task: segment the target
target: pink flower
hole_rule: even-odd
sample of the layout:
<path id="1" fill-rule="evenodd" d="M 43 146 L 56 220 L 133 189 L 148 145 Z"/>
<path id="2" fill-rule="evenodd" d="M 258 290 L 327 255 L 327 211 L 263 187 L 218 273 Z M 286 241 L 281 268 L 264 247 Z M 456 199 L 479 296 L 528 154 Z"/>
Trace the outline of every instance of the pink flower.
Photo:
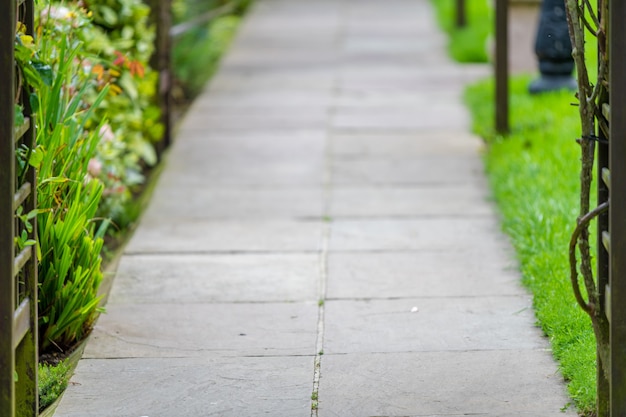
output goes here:
<path id="1" fill-rule="evenodd" d="M 88 172 L 91 177 L 95 178 L 99 176 L 102 170 L 102 162 L 95 158 L 91 158 L 88 163 Z"/>
<path id="2" fill-rule="evenodd" d="M 109 142 L 113 141 L 115 139 L 115 135 L 110 125 L 108 124 L 104 124 L 100 129 L 99 134 L 102 141 Z"/>

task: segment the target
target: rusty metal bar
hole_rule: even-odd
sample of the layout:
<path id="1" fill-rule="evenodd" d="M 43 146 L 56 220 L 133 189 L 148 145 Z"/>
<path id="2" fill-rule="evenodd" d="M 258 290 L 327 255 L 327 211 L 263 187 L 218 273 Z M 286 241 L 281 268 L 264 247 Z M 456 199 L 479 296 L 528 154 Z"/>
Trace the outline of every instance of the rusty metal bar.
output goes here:
<path id="1" fill-rule="evenodd" d="M 15 278 L 20 271 L 25 267 L 28 261 L 32 259 L 32 246 L 28 246 L 22 250 L 18 253 L 14 260 L 14 269 L 13 274 Z"/>
<path id="2" fill-rule="evenodd" d="M 14 126 L 14 57 L 13 52 L 14 32 L 14 25 L 16 13 L 16 2 L 12 0 L 5 6 L 5 12 L 0 15 L 0 108 L 6 109 L 0 113 L 0 168 L 0 220 L 0 255 L 0 336 L 0 394 L 0 417 L 12 417 L 15 412 L 15 386 L 14 382 L 15 362 L 15 352 L 13 346 L 13 318 L 16 294 L 16 284 L 13 274 L 14 250 L 14 222 L 7 219 L 14 219 L 13 198 L 15 191 Z"/>
<path id="3" fill-rule="evenodd" d="M 22 291 L 20 295 L 21 305 L 29 312 L 22 317 L 28 319 L 28 330 L 23 336 L 15 351 L 15 369 L 20 378 L 15 385 L 15 399 L 16 415 L 21 416 L 38 416 L 39 411 L 38 388 L 38 362 L 39 358 L 38 345 L 38 265 L 33 245 L 29 251 L 31 255 L 22 269 L 21 279 L 23 283 Z M 35 116 L 31 107 L 29 93 L 26 88 L 22 88 L 21 99 L 25 118 L 30 120 L 28 127 L 22 138 L 22 143 L 30 149 L 34 149 L 36 145 Z M 23 180 L 31 186 L 30 194 L 23 203 L 23 210 L 25 214 L 37 209 L 37 174 L 35 169 L 27 163 L 26 175 Z M 25 25 L 27 33 L 34 37 L 34 17 L 35 13 L 34 0 L 25 0 L 19 8 L 20 19 Z M 30 239 L 37 240 L 37 217 L 30 219 L 32 228 L 29 234 Z M 23 303 L 30 300 L 27 304 Z"/>
<path id="4" fill-rule="evenodd" d="M 16 209 L 30 196 L 31 192 L 31 185 L 29 182 L 25 182 L 14 195 L 13 204 L 14 210 Z"/>
<path id="5" fill-rule="evenodd" d="M 151 20 L 155 25 L 156 29 L 155 50 L 151 58 L 150 65 L 159 74 L 157 103 L 161 111 L 161 122 L 164 127 L 164 136 L 157 148 L 157 152 L 160 156 L 166 148 L 170 145 L 172 137 L 172 123 L 173 103 L 171 91 L 172 87 L 171 52 L 171 39 L 169 34 L 172 23 L 171 0 L 148 0 L 151 11 Z"/>
<path id="6" fill-rule="evenodd" d="M 626 163 L 626 117 L 615 117 L 611 119 L 609 136 L 610 156 L 609 154 L 611 188 L 612 192 L 610 202 L 609 225 L 611 241 L 610 274 L 609 281 L 611 293 L 610 305 L 611 317 L 610 336 L 611 354 L 610 387 L 610 408 L 612 417 L 626 416 L 626 302 L 626 232 Z M 626 1 L 610 1 L 609 43 L 610 59 L 610 113 L 618 115 L 626 114 L 626 59 L 623 53 L 626 49 Z"/>
<path id="7" fill-rule="evenodd" d="M 15 134 L 16 140 L 20 138 L 25 135 L 27 131 L 31 128 L 31 125 L 30 118 L 25 118 L 24 122 L 25 123 L 20 126 L 15 128 Z"/>
<path id="8" fill-rule="evenodd" d="M 466 4 L 465 0 L 456 0 L 456 27 L 459 28 L 465 27 L 467 25 L 467 21 Z"/>
<path id="9" fill-rule="evenodd" d="M 610 243 L 609 224 L 609 212 L 604 212 L 598 216 L 596 229 L 598 237 L 596 247 L 597 285 L 600 311 L 604 311 L 610 326 L 611 312 L 608 302 L 607 293 L 610 297 L 609 276 Z M 609 200 L 610 183 L 609 158 L 609 148 L 605 134 L 600 128 L 598 134 L 600 139 L 597 145 L 597 162 L 596 175 L 603 180 L 597 181 L 597 205 L 603 204 Z M 606 378 L 605 365 L 598 355 L 597 360 L 597 385 L 598 407 L 599 415 L 606 412 L 600 410 L 608 410 L 610 388 Z M 602 326 L 602 331 L 605 335 L 607 341 L 609 328 Z M 609 100 L 605 93 L 600 99 L 600 102 Z M 604 111 L 604 117 L 608 119 L 608 112 Z M 608 105 L 604 105 L 603 109 L 608 110 Z"/>
<path id="10" fill-rule="evenodd" d="M 624 302 L 626 295 L 626 214 L 626 164 L 626 117 L 613 117 L 609 129 L 609 168 L 611 172 L 611 199 L 609 217 L 609 224 L 611 236 L 611 249 L 609 282 L 611 293 L 609 302 L 611 314 L 610 338 L 611 348 L 610 393 L 611 417 L 626 416 L 626 306 Z M 623 53 L 626 49 L 626 1 L 610 1 L 609 12 L 610 90 L 610 113 L 619 115 L 626 114 L 626 57 Z"/>
<path id="11" fill-rule="evenodd" d="M 13 346 L 15 350 L 24 338 L 30 329 L 30 299 L 27 298 L 21 302 L 14 314 Z"/>
<path id="12" fill-rule="evenodd" d="M 495 124 L 496 132 L 500 134 L 506 134 L 510 132 L 509 121 L 509 103 L 508 80 L 508 0 L 496 0 L 495 15 L 496 13 L 495 32 L 496 47 L 495 58 Z"/>

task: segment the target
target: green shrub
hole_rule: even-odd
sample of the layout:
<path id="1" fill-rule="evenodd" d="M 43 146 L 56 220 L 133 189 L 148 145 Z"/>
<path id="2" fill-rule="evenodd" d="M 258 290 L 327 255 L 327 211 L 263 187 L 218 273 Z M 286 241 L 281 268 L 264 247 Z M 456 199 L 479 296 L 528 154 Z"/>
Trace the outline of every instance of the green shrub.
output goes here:
<path id="1" fill-rule="evenodd" d="M 103 126 L 103 138 L 98 149 L 97 161 L 101 166 L 98 177 L 106 186 L 104 198 L 97 215 L 112 218 L 118 227 L 126 227 L 131 220 L 126 212 L 134 191 L 144 182 L 143 171 L 146 166 L 153 166 L 157 161 L 154 143 L 161 140 L 164 132 L 160 119 L 160 110 L 156 105 L 158 74 L 150 68 L 149 61 L 154 50 L 155 30 L 149 23 L 150 8 L 140 0 L 89 0 L 85 5 L 92 15 L 93 23 L 88 30 L 81 31 L 80 36 L 86 46 L 86 50 L 101 59 L 91 64 L 97 67 L 102 79 L 111 85 L 112 93 L 107 96 L 96 111 L 96 120 L 107 119 L 108 123 Z"/>
<path id="2" fill-rule="evenodd" d="M 39 380 L 39 406 L 40 412 L 50 406 L 57 400 L 67 387 L 70 377 L 70 367 L 63 361 L 56 365 L 40 364 L 38 372 Z"/>
<path id="3" fill-rule="evenodd" d="M 240 18 L 236 16 L 225 16 L 215 20 L 211 23 L 193 30 L 180 37 L 173 49 L 173 61 L 174 75 L 178 85 L 182 88 L 185 98 L 192 99 L 199 94 L 203 87 L 215 72 L 220 58 L 230 43 L 240 22 Z"/>

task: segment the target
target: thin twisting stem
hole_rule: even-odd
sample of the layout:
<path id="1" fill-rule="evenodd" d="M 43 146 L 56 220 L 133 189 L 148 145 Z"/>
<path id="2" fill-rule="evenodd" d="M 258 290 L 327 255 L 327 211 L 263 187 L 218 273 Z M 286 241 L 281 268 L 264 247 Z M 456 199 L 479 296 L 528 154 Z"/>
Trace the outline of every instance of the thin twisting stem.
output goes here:
<path id="1" fill-rule="evenodd" d="M 570 277 L 575 297 L 577 302 L 584 311 L 591 315 L 594 313 L 595 305 L 584 300 L 580 288 L 578 280 L 576 253 L 576 246 L 579 238 L 583 230 L 587 228 L 591 220 L 595 218 L 608 210 L 610 202 L 606 201 L 584 216 L 580 218 L 571 238 L 569 246 L 570 270 Z"/>

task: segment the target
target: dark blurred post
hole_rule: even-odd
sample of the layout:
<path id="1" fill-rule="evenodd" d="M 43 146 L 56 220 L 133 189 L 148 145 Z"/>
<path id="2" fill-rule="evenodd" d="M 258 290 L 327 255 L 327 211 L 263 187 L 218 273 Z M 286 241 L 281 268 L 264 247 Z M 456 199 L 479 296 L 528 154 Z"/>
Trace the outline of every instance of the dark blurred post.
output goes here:
<path id="1" fill-rule="evenodd" d="M 466 13 L 465 0 L 456 0 L 456 26 L 459 28 L 465 27 L 467 23 Z"/>
<path id="2" fill-rule="evenodd" d="M 532 82 L 529 87 L 529 92 L 533 94 L 563 89 L 576 90 L 578 85 L 572 75 L 574 68 L 574 61 L 572 57 L 572 47 L 568 29 L 564 0 L 543 0 L 540 12 L 540 17 L 535 46 L 535 52 L 538 58 L 540 78 Z"/>
<path id="3" fill-rule="evenodd" d="M 610 253 L 611 258 L 609 283 L 610 287 L 610 342 L 611 346 L 610 371 L 610 415 L 614 417 L 626 415 L 626 304 L 624 300 L 626 296 L 626 168 L 624 161 L 626 154 L 626 143 L 624 139 L 626 132 L 626 120 L 623 116 L 626 111 L 626 60 L 624 56 L 626 45 L 626 2 L 617 0 L 608 2 L 610 18 L 609 27 L 610 44 L 609 49 L 611 55 L 609 64 L 610 84 L 609 98 L 610 102 L 610 131 L 609 135 L 610 157 L 610 209 L 609 213 Z"/>
<path id="4" fill-rule="evenodd" d="M 495 88 L 496 92 L 495 115 L 496 121 L 495 125 L 497 134 L 506 134 L 510 131 L 509 124 L 509 104 L 508 81 L 508 0 L 496 0 L 496 20 L 495 24 L 496 28 L 495 33 L 496 44 L 495 59 Z"/>
<path id="5" fill-rule="evenodd" d="M 163 140 L 157 146 L 157 150 L 159 155 L 168 147 L 171 141 L 171 125 L 173 106 L 172 107 L 171 88 L 172 81 L 171 66 L 171 49 L 170 30 L 172 23 L 171 0 L 146 0 L 151 9 L 151 21 L 155 25 L 156 29 L 155 50 L 151 58 L 150 65 L 159 74 L 158 89 L 158 104 L 161 110 L 161 120 L 164 126 L 164 133 Z"/>

